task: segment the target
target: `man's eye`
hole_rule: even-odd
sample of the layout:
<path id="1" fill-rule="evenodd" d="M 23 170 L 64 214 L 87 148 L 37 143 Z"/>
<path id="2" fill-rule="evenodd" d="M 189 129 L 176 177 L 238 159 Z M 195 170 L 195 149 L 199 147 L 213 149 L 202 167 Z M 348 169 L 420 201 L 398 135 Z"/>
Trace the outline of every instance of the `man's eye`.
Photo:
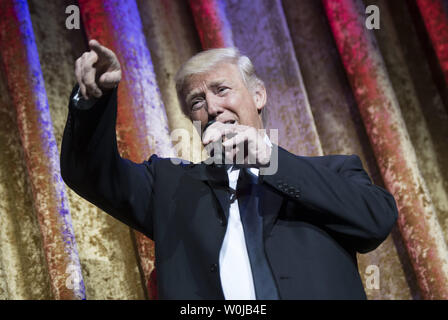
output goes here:
<path id="1" fill-rule="evenodd" d="M 228 87 L 219 87 L 218 89 L 218 93 L 223 93 L 229 89 Z"/>
<path id="2" fill-rule="evenodd" d="M 191 107 L 192 111 L 199 110 L 202 106 L 202 101 L 200 100 L 196 100 L 198 101 L 194 101 L 191 103 Z"/>

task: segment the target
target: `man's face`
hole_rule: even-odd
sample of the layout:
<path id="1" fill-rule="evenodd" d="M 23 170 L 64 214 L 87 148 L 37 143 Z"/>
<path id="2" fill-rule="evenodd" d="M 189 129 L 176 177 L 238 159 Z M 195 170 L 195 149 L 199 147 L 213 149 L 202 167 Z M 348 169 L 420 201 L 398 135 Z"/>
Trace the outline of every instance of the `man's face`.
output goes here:
<path id="1" fill-rule="evenodd" d="M 213 70 L 206 73 L 194 75 L 188 78 L 183 93 L 187 109 L 190 113 L 190 119 L 193 121 L 200 121 L 203 129 L 209 120 L 214 120 L 224 123 L 234 123 L 253 127 L 257 129 L 263 128 L 261 116 L 261 111 L 266 103 L 266 92 L 264 87 L 260 86 L 252 92 L 246 87 L 237 66 L 230 63 L 219 63 Z"/>

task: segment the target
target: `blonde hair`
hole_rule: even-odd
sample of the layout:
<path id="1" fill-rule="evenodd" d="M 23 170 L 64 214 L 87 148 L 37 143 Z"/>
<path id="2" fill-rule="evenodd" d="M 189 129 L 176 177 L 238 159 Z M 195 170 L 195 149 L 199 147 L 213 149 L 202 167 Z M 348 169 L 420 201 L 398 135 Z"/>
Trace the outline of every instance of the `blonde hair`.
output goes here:
<path id="1" fill-rule="evenodd" d="M 256 75 L 254 67 L 250 59 L 246 56 L 241 54 L 237 48 L 229 47 L 231 48 L 223 48 L 211 49 L 200 52 L 192 57 L 181 66 L 175 77 L 175 84 L 178 97 L 183 112 L 188 116 L 190 116 L 184 101 L 183 92 L 185 82 L 190 76 L 211 71 L 217 64 L 225 62 L 231 63 L 237 66 L 240 72 L 243 81 L 247 88 L 252 92 L 259 86 L 264 86 L 264 82 Z"/>

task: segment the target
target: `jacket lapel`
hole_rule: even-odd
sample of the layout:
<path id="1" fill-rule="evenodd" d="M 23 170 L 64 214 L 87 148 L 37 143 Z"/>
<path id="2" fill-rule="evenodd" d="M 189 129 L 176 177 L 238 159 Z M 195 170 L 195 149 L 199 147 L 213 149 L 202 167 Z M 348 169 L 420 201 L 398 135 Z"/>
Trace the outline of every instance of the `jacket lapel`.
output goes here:
<path id="1" fill-rule="evenodd" d="M 224 220 L 227 223 L 229 213 L 230 203 L 230 198 L 229 181 L 227 172 L 224 167 L 219 167 L 215 165 L 206 165 L 206 170 L 208 178 L 206 182 L 210 185 L 212 191 L 220 204 Z"/>
<path id="2" fill-rule="evenodd" d="M 230 197 L 228 175 L 224 166 L 218 166 L 214 164 L 207 165 L 204 163 L 200 163 L 196 164 L 188 164 L 184 166 L 187 174 L 196 179 L 203 181 L 209 185 L 220 206 L 222 218 L 227 222 L 230 205 Z M 269 235 L 276 220 L 284 198 L 268 185 L 261 183 L 258 194 L 259 198 L 259 205 L 263 218 L 264 237 Z"/>
<path id="3" fill-rule="evenodd" d="M 283 197 L 272 189 L 271 187 L 266 184 L 261 184 L 259 204 L 260 208 L 263 218 L 263 233 L 265 239 L 269 235 L 278 216 L 283 201 Z"/>
<path id="4" fill-rule="evenodd" d="M 210 186 L 212 191 L 220 206 L 222 218 L 227 221 L 229 212 L 230 204 L 230 199 L 229 184 L 228 175 L 226 170 L 224 166 L 218 166 L 214 164 L 207 165 L 204 163 L 200 163 L 196 164 L 189 164 L 185 166 L 186 172 L 188 174 L 192 177 L 199 180 L 203 181 Z"/>

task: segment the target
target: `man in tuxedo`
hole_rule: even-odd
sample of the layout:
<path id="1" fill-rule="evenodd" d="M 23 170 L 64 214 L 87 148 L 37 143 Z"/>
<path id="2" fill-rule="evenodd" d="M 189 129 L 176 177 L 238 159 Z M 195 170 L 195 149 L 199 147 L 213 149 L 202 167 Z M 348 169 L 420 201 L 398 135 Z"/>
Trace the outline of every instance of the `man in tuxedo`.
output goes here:
<path id="1" fill-rule="evenodd" d="M 176 87 L 183 111 L 192 121 L 199 121 L 202 141 L 210 155 L 222 155 L 229 165 L 205 162 L 196 164 L 174 161 L 154 155 L 147 161 L 137 164 L 120 156 L 117 147 L 115 128 L 117 108 L 117 87 L 121 77 L 120 65 L 114 53 L 93 39 L 89 43 L 91 50 L 83 54 L 76 62 L 75 72 L 78 84 L 74 89 L 70 98 L 68 118 L 62 142 L 61 162 L 62 178 L 73 190 L 111 215 L 154 240 L 155 244 L 158 294 L 160 299 L 366 299 L 357 267 L 356 252 L 364 253 L 374 249 L 386 238 L 397 218 L 397 210 L 393 196 L 385 190 L 372 184 L 358 157 L 338 155 L 315 157 L 296 156 L 273 144 L 263 132 L 262 111 L 266 104 L 266 91 L 263 83 L 256 75 L 251 61 L 233 48 L 207 50 L 198 54 L 184 64 L 176 75 Z M 274 173 L 266 170 L 275 160 L 276 166 Z"/>

